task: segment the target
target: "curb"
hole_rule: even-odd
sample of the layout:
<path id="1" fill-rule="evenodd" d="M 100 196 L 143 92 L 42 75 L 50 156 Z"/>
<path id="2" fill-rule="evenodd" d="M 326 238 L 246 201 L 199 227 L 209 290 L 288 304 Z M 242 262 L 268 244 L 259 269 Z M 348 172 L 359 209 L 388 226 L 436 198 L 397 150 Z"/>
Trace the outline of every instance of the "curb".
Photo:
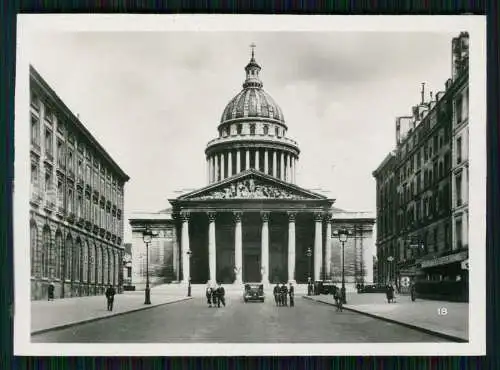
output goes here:
<path id="1" fill-rule="evenodd" d="M 367 316 L 384 321 L 391 323 L 397 324 L 403 326 L 426 333 L 432 335 L 456 342 L 464 343 L 468 343 L 469 341 L 461 337 L 451 335 L 447 334 L 441 332 L 428 329 L 415 325 L 400 321 L 377 315 L 369 313 L 349 307 L 343 306 L 343 309 Z M 303 296 L 304 299 L 307 299 L 315 302 L 333 306 L 336 306 L 332 303 L 326 302 L 314 299 L 307 296 Z"/>
<path id="2" fill-rule="evenodd" d="M 30 333 L 31 336 L 37 335 L 53 331 L 64 329 L 75 326 L 97 321 L 113 317 L 115 317 L 135 312 L 154 308 L 170 304 L 177 303 L 192 299 L 194 297 L 184 297 L 177 300 L 173 301 L 166 302 L 154 305 L 147 306 L 141 307 L 126 311 L 120 312 L 113 314 L 104 316 L 96 317 L 75 322 L 59 325 L 49 328 L 37 330 Z"/>

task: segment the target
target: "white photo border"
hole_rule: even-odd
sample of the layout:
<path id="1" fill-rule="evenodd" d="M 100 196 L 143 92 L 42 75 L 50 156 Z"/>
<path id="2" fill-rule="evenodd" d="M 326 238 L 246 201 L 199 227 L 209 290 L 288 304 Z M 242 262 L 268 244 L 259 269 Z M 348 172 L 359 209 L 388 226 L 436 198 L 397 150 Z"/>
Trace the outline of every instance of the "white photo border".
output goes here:
<path id="1" fill-rule="evenodd" d="M 121 356 L 189 356 L 324 355 L 482 355 L 486 352 L 486 316 L 485 297 L 486 275 L 485 261 L 486 251 L 486 25 L 485 16 L 365 16 L 271 15 L 48 15 L 20 14 L 18 18 L 15 111 L 15 127 L 14 236 L 14 290 L 15 294 L 14 339 L 14 355 L 57 356 L 64 355 Z M 470 276 L 471 286 L 469 297 L 469 343 L 390 343 L 302 343 L 298 344 L 276 343 L 213 344 L 207 343 L 108 343 L 91 344 L 73 343 L 32 343 L 30 337 L 30 319 L 29 201 L 29 128 L 25 122 L 29 122 L 29 67 L 30 61 L 29 46 L 30 36 L 38 32 L 73 32 L 78 31 L 166 31 L 274 31 L 278 32 L 295 31 L 316 31 L 433 32 L 455 32 L 468 31 L 470 36 L 470 109 L 469 144 L 470 148 L 469 207 L 470 212 L 469 231 Z"/>

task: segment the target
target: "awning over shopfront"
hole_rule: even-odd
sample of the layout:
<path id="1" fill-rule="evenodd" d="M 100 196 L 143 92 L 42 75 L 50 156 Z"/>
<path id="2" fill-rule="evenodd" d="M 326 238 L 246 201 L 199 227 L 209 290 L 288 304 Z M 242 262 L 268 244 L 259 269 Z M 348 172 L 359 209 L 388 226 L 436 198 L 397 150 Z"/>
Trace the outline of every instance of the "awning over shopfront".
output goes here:
<path id="1" fill-rule="evenodd" d="M 421 263 L 421 267 L 424 268 L 430 268 L 438 266 L 447 265 L 452 263 L 456 263 L 461 262 L 467 259 L 468 259 L 468 251 L 461 251 L 461 252 L 444 256 L 438 257 L 433 258 L 428 260 L 422 260 Z"/>

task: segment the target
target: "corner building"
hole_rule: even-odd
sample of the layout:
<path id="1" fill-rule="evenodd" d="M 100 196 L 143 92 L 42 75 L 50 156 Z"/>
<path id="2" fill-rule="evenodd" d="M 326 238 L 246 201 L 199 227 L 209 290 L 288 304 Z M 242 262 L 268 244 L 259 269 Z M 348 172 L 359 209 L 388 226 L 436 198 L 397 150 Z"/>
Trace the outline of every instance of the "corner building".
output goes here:
<path id="1" fill-rule="evenodd" d="M 422 295 L 432 298 L 467 300 L 468 287 L 468 271 L 465 264 L 468 259 L 467 225 L 468 221 L 468 158 L 468 33 L 462 33 L 452 41 L 453 78 L 446 80 L 445 89 L 426 102 L 423 89 L 421 102 L 413 107 L 411 115 L 398 117 L 396 121 L 396 149 L 390 153 L 373 173 L 377 183 L 377 240 L 378 274 L 381 282 L 395 282 L 404 292 L 410 280 L 418 282 L 422 288 Z"/>
<path id="2" fill-rule="evenodd" d="M 129 178 L 43 79 L 35 69 L 30 66 L 30 147 L 31 169 L 30 224 L 31 300 L 47 299 L 47 287 L 52 282 L 55 287 L 55 298 L 62 298 L 103 294 L 106 286 L 112 284 L 119 293 L 122 289 L 123 269 L 123 226 L 124 186 Z"/>
<path id="3" fill-rule="evenodd" d="M 309 276 L 315 280 L 330 279 L 338 275 L 340 249 L 332 239 L 332 231 L 343 224 L 357 230 L 356 249 L 349 253 L 346 245 L 346 274 L 348 282 L 372 280 L 372 231 L 374 220 L 368 215 L 342 212 L 332 206 L 335 200 L 296 185 L 296 170 L 300 155 L 299 143 L 288 137 L 288 128 L 282 110 L 264 89 L 259 74 L 261 70 L 252 53 L 251 59 L 245 68 L 246 76 L 242 90 L 226 105 L 217 129 L 218 136 L 209 142 L 205 150 L 208 186 L 169 200 L 171 208 L 156 214 L 142 215 L 131 219 L 134 256 L 145 252 L 141 237 L 142 230 L 147 225 L 160 232 L 156 247 L 152 245 L 149 255 L 153 271 L 163 264 L 169 277 L 152 275 L 152 282 L 178 281 L 186 283 L 190 278 L 193 283 L 220 282 L 226 283 L 261 282 L 265 284 L 277 282 L 307 282 Z M 134 283 L 142 287 L 144 273 L 140 273 L 145 258 L 138 258 L 134 270 L 139 274 Z M 307 257 L 308 247 L 313 253 Z M 343 215 L 336 221 L 335 214 Z"/>

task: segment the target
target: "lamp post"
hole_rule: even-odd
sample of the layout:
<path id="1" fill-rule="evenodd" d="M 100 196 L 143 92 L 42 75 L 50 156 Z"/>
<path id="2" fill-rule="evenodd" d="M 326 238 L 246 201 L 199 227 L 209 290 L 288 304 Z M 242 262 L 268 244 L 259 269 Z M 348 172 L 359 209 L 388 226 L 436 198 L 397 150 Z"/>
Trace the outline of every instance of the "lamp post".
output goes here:
<path id="1" fill-rule="evenodd" d="M 143 232 L 143 240 L 146 245 L 146 278 L 145 299 L 144 304 L 148 305 L 151 304 L 150 297 L 149 275 L 149 245 L 151 242 L 154 235 L 152 231 L 150 230 L 149 226 L 146 226 L 146 228 Z"/>
<path id="2" fill-rule="evenodd" d="M 188 289 L 187 296 L 190 297 L 191 297 L 191 277 L 189 273 L 188 280 Z M 190 264 L 190 260 L 192 253 L 190 249 L 185 253 L 188 255 L 189 264 Z"/>
<path id="3" fill-rule="evenodd" d="M 311 286 L 310 288 L 311 282 L 311 263 L 312 249 L 309 247 L 306 251 L 306 255 L 308 258 L 308 294 L 310 297 L 311 293 Z"/>
<path id="4" fill-rule="evenodd" d="M 389 275 L 388 273 L 389 277 L 389 283 L 391 282 L 392 278 L 392 262 L 394 261 L 394 257 L 393 256 L 389 256 L 387 259 L 387 260 L 389 263 Z"/>
<path id="5" fill-rule="evenodd" d="M 344 255 L 345 243 L 347 240 L 349 235 L 351 235 L 351 231 L 345 228 L 342 228 L 335 231 L 334 235 L 338 236 L 339 241 L 341 242 L 342 250 L 342 280 L 341 295 L 343 304 L 346 304 L 346 298 L 345 277 L 345 270 Z"/>

